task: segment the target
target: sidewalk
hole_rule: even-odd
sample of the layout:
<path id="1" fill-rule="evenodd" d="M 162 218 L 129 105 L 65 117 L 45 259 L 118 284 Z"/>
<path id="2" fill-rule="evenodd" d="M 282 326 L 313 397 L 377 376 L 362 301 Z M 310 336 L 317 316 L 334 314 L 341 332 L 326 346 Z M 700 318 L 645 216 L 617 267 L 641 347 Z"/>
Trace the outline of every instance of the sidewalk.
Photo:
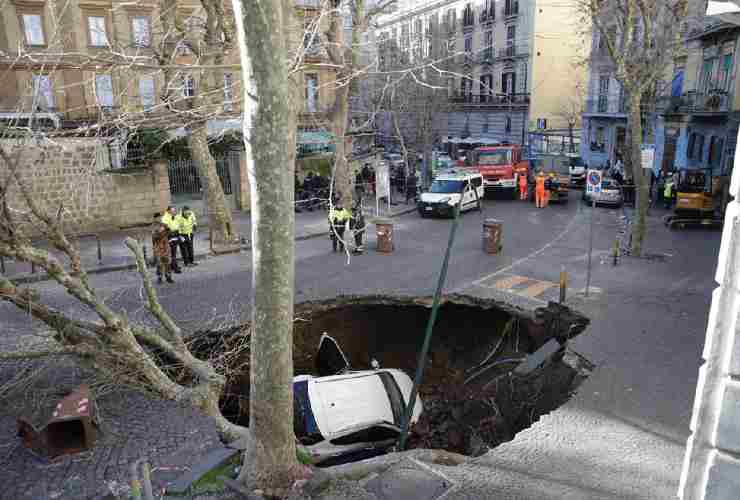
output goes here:
<path id="1" fill-rule="evenodd" d="M 98 233 L 99 242 L 92 236 L 81 238 L 79 242 L 82 263 L 88 275 L 135 268 L 135 262 L 130 251 L 123 242 L 128 236 L 140 241 L 148 258 L 152 256 L 150 227 L 145 226 L 117 231 Z M 326 236 L 328 232 L 325 210 L 295 213 L 295 226 L 296 241 Z M 17 283 L 29 283 L 47 280 L 49 276 L 37 269 L 33 269 L 30 264 L 5 259 L 2 263 L 1 273 Z M 194 244 L 195 260 L 202 260 L 211 255 L 208 231 L 208 218 L 201 218 L 195 237 Z M 233 212 L 232 217 L 241 241 L 242 250 L 251 250 L 251 218 L 249 213 L 241 212 Z M 415 205 L 399 203 L 391 206 L 391 213 L 380 212 L 383 217 L 396 217 L 416 210 Z M 365 206 L 366 221 L 370 222 L 375 215 L 375 206 Z M 49 249 L 47 242 L 40 242 L 39 247 Z M 66 259 L 60 259 L 67 267 Z"/>

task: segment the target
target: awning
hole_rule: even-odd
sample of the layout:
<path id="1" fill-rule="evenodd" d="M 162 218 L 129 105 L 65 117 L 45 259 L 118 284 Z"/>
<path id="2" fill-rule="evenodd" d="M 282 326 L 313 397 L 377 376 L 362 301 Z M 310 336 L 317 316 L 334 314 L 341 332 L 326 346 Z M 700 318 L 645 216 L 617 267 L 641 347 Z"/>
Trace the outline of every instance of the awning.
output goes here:
<path id="1" fill-rule="evenodd" d="M 740 25 L 740 1 L 735 0 L 731 1 L 717 1 L 709 0 L 707 7 L 706 15 L 716 17 L 725 22 L 737 25 Z"/>

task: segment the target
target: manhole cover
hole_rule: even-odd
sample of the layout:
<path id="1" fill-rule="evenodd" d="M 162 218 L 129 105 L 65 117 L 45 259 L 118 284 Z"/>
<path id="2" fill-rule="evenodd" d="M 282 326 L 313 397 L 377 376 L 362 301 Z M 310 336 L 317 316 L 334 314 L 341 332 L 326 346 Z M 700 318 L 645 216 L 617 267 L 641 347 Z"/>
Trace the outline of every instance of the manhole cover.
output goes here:
<path id="1" fill-rule="evenodd" d="M 421 500 L 434 500 L 438 498 L 452 486 L 448 480 L 430 471 L 421 469 L 416 466 L 410 467 L 408 463 L 403 466 L 394 467 L 368 482 L 365 489 L 376 495 L 379 500 L 406 500 L 410 499 Z"/>

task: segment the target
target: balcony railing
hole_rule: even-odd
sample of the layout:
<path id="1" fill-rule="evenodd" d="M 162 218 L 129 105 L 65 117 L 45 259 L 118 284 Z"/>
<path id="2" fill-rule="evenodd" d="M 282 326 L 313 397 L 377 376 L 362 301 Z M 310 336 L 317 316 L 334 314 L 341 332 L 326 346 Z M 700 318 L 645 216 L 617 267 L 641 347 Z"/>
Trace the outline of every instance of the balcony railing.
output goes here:
<path id="1" fill-rule="evenodd" d="M 680 96 L 665 96 L 658 98 L 656 105 L 656 109 L 659 113 L 668 114 L 702 114 L 725 113 L 730 111 L 730 96 L 725 90 L 717 90 L 715 91 L 701 92 L 691 91 L 687 92 Z"/>
<path id="2" fill-rule="evenodd" d="M 529 54 L 529 49 L 528 44 L 512 44 L 498 50 L 498 58 L 512 58 L 521 56 L 525 56 Z"/>
<path id="3" fill-rule="evenodd" d="M 591 99 L 586 101 L 586 113 L 599 114 L 624 114 L 626 111 L 626 104 L 625 99 L 615 98 L 604 96 L 599 96 L 597 99 Z"/>
<path id="4" fill-rule="evenodd" d="M 503 108 L 512 107 L 519 107 L 528 106 L 530 101 L 530 93 L 520 93 L 503 95 L 501 94 L 478 94 L 470 93 L 466 94 L 460 93 L 456 93 L 450 97 L 450 102 L 454 104 L 478 106 L 486 106 Z"/>

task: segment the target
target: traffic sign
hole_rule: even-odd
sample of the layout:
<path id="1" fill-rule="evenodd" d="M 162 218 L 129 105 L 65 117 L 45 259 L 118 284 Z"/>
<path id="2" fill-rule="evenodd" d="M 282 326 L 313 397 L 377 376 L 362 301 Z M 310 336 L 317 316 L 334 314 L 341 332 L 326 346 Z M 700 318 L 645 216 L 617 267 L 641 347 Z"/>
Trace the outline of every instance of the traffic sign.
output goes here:
<path id="1" fill-rule="evenodd" d="M 597 193 L 597 194 L 601 192 L 602 176 L 602 172 L 599 170 L 588 170 L 587 175 L 586 192 L 589 193 Z"/>

